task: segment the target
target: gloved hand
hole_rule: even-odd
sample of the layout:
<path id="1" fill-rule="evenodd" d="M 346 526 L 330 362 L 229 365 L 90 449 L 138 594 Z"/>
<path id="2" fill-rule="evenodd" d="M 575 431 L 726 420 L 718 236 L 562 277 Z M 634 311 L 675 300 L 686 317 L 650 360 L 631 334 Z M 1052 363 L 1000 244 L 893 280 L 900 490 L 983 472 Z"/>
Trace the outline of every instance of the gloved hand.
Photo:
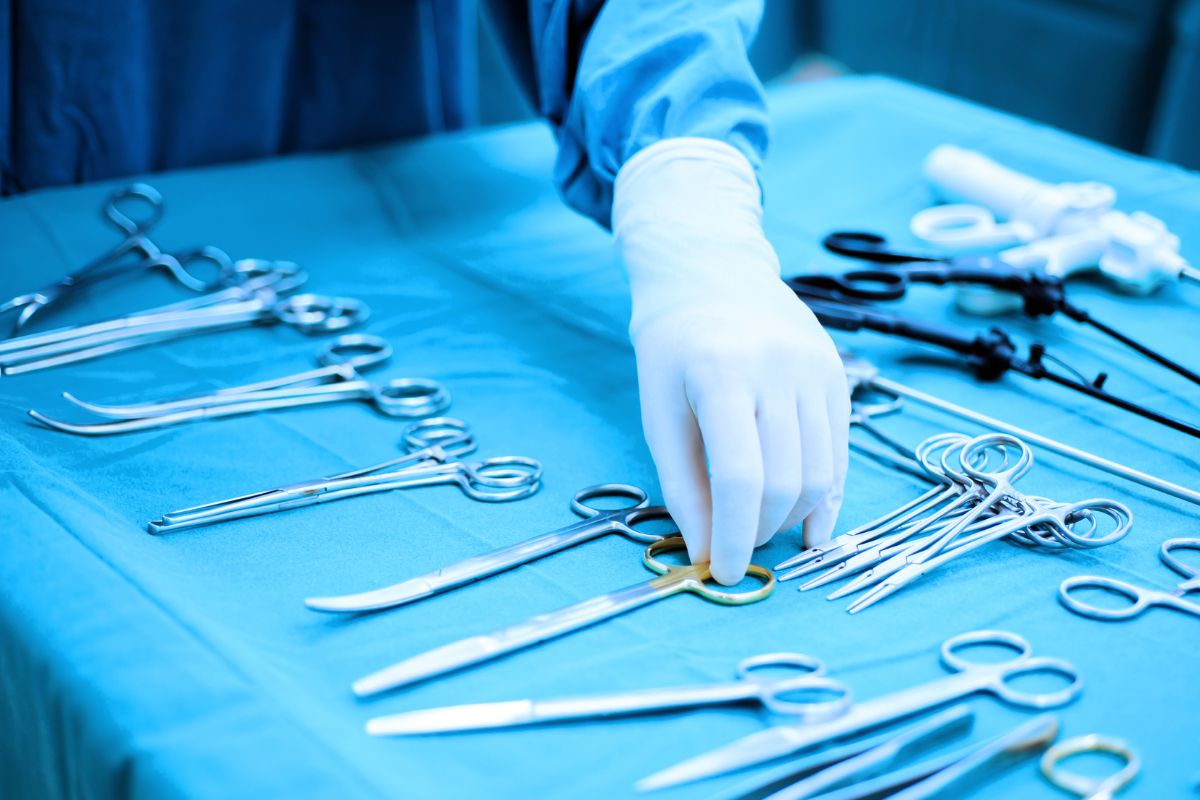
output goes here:
<path id="1" fill-rule="evenodd" d="M 829 540 L 841 502 L 848 457 L 849 393 L 845 374 L 835 346 L 806 306 L 781 282 L 779 261 L 762 230 L 760 191 L 752 167 L 739 150 L 716 140 L 682 138 L 659 141 L 634 155 L 619 171 L 614 189 L 613 228 L 617 250 L 629 273 L 633 306 L 630 330 L 636 354 L 644 433 L 657 468 L 665 502 L 685 539 L 692 562 L 708 561 L 715 580 L 730 585 L 743 578 L 754 547 L 766 542 L 777 532 L 805 521 L 804 538 L 809 547 Z"/>

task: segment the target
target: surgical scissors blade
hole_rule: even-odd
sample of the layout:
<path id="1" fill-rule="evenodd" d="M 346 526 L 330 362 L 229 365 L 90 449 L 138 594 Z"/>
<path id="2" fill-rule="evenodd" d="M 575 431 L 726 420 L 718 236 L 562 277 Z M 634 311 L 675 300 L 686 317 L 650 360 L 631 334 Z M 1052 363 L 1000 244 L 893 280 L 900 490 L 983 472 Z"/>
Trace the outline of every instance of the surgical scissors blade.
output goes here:
<path id="1" fill-rule="evenodd" d="M 808 725 L 782 725 L 744 737 L 730 744 L 678 764 L 638 782 L 637 787 L 642 790 L 659 789 L 712 777 L 782 757 L 820 744 L 850 736 L 983 692 L 1013 706 L 1038 710 L 1063 706 L 1073 701 L 1082 689 L 1082 682 L 1077 670 L 1066 661 L 1032 656 L 1030 643 L 1015 634 L 1001 631 L 977 631 L 952 637 L 941 645 L 942 664 L 954 673 L 932 682 L 854 705 L 847 714 L 834 720 Z M 1020 690 L 1012 684 L 1024 675 L 1054 673 L 1070 682 L 1060 690 L 1034 693 Z M 1005 647 L 1018 653 L 1008 661 L 983 663 L 969 660 L 956 651 L 978 645 Z"/>
<path id="2" fill-rule="evenodd" d="M 773 573 L 762 567 L 750 564 L 747 575 L 761 582 L 760 587 L 745 591 L 731 591 L 713 588 L 707 562 L 686 566 L 673 566 L 658 560 L 656 556 L 668 552 L 687 550 L 682 537 L 670 537 L 653 543 L 645 550 L 643 564 L 659 577 L 584 601 L 552 613 L 540 615 L 489 635 L 472 637 L 440 647 L 377 671 L 355 682 L 352 688 L 357 696 L 366 697 L 435 677 L 495 658 L 567 634 L 642 606 L 684 592 L 694 594 L 710 602 L 726 605 L 741 605 L 761 601 L 770 595 L 775 583 Z"/>
<path id="3" fill-rule="evenodd" d="M 1184 599 L 1187 594 L 1200 591 L 1200 568 L 1194 567 L 1173 556 L 1173 551 L 1183 549 L 1200 551 L 1200 538 L 1171 538 L 1160 544 L 1159 557 L 1162 563 L 1186 578 L 1171 592 L 1141 587 L 1124 581 L 1098 576 L 1078 576 L 1066 579 L 1059 587 L 1060 602 L 1073 613 L 1099 620 L 1114 621 L 1133 619 L 1155 606 L 1172 608 L 1200 618 L 1200 604 Z M 1133 603 L 1123 607 L 1109 608 L 1088 603 L 1073 595 L 1078 589 L 1097 589 L 1129 599 Z"/>
<path id="4" fill-rule="evenodd" d="M 831 787 L 853 779 L 858 786 L 865 780 L 887 773 L 889 769 L 949 739 L 962 736 L 969 732 L 974 722 L 974 714 L 966 705 L 959 705 L 938 713 L 851 757 L 806 776 L 766 796 L 763 800 L 806 800 Z"/>
<path id="5" fill-rule="evenodd" d="M 632 485 L 614 483 L 591 486 L 578 491 L 572 499 L 571 508 L 582 520 L 566 527 L 478 556 L 472 557 L 426 574 L 389 586 L 365 592 L 341 596 L 308 598 L 304 602 L 310 609 L 335 613 L 359 613 L 382 610 L 429 597 L 490 576 L 604 535 L 615 533 L 646 544 L 661 540 L 663 536 L 637 530 L 636 525 L 653 520 L 671 520 L 665 506 L 648 506 L 648 495 L 641 489 Z M 622 498 L 634 502 L 617 508 L 603 509 L 592 506 L 588 503 L 601 498 Z"/>
<path id="6" fill-rule="evenodd" d="M 65 392 L 63 397 L 89 411 L 116 421 L 90 424 L 66 423 L 31 409 L 30 416 L 51 428 L 80 435 L 108 435 L 173 425 L 200 419 L 218 418 L 260 411 L 353 400 L 370 402 L 380 413 L 395 417 L 423 417 L 438 414 L 450 405 L 450 395 L 439 382 L 422 378 L 396 378 L 377 385 L 364 379 L 356 371 L 385 363 L 391 356 L 391 346 L 378 336 L 362 335 L 342 335 L 317 353 L 323 368 L 262 382 L 224 389 L 207 395 L 166 402 L 125 406 L 104 406 L 84 402 Z"/>
<path id="7" fill-rule="evenodd" d="M 536 701 L 529 700 L 461 705 L 408 712 L 371 719 L 365 729 L 372 735 L 421 735 L 504 728 L 563 721 L 600 718 L 753 701 L 773 713 L 790 715 L 805 721 L 820 721 L 844 714 L 851 701 L 850 690 L 843 683 L 824 677 L 823 663 L 807 655 L 795 653 L 770 653 L 744 659 L 738 664 L 735 681 Z M 766 677 L 767 670 L 785 670 L 789 677 Z"/>
<path id="8" fill-rule="evenodd" d="M 1057 736 L 1059 729 L 1058 719 L 1052 714 L 1041 714 L 1006 733 L 995 737 L 975 749 L 963 758 L 890 796 L 891 800 L 921 800 L 934 797 L 959 797 L 963 783 L 988 767 L 1005 767 L 1036 754 L 1049 746 Z"/>

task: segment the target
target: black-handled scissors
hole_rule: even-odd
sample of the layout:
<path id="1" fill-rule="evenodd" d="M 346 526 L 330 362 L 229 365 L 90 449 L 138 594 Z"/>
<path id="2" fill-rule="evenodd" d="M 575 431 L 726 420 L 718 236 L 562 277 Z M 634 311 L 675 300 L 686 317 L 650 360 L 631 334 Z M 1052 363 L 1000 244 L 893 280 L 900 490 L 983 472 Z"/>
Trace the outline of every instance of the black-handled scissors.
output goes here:
<path id="1" fill-rule="evenodd" d="M 886 237 L 871 232 L 842 230 L 833 232 L 825 236 L 822 243 L 826 250 L 841 256 L 879 263 L 896 264 L 925 262 L 932 263 L 949 263 L 951 259 L 932 252 L 903 251 L 891 248 Z"/>
<path id="2" fill-rule="evenodd" d="M 792 277 L 786 281 L 802 297 L 835 302 L 884 301 L 902 299 L 911 283 L 938 285 L 976 285 L 1017 294 L 1022 298 L 1024 314 L 1034 319 L 1060 312 L 1076 322 L 1089 325 L 1142 355 L 1196 384 L 1200 384 L 1200 374 L 1095 318 L 1088 311 L 1068 301 L 1062 278 L 1013 266 L 999 259 L 981 256 L 948 257 L 928 252 L 898 250 L 891 248 L 885 236 L 863 231 L 836 231 L 824 237 L 823 246 L 832 253 L 879 264 L 893 265 L 893 269 L 853 270 L 838 276 L 817 275 Z M 894 268 L 908 263 L 915 266 Z"/>

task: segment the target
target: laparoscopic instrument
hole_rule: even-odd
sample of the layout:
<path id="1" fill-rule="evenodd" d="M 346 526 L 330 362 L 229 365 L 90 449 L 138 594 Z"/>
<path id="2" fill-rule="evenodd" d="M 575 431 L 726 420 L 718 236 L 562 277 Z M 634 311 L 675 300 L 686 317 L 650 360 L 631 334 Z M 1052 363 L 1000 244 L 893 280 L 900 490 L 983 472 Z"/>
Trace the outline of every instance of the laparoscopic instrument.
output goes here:
<path id="1" fill-rule="evenodd" d="M 83 267 L 40 289 L 18 295 L 0 305 L 0 313 L 19 310 L 11 330 L 14 335 L 27 325 L 34 316 L 51 305 L 58 304 L 82 286 L 138 271 L 162 270 L 185 288 L 195 292 L 209 292 L 238 282 L 239 276 L 231 259 L 222 251 L 211 246 L 172 253 L 165 252 L 148 237 L 163 215 L 163 199 L 157 190 L 147 184 L 135 183 L 118 190 L 108 197 L 101 207 L 102 215 L 126 237 L 112 248 Z M 197 268 L 214 274 L 207 279 L 196 274 Z"/>
<path id="2" fill-rule="evenodd" d="M 851 703 L 851 692 L 844 684 L 826 677 L 823 662 L 799 653 L 769 653 L 744 659 L 738 664 L 735 681 L 536 701 L 528 700 L 473 704 L 421 710 L 374 718 L 365 725 L 368 734 L 384 736 L 434 734 L 516 727 L 556 722 L 593 719 L 736 703 L 755 702 L 773 714 L 790 716 L 805 722 L 819 722 L 845 714 Z"/>
<path id="3" fill-rule="evenodd" d="M 826 571 L 800 587 L 804 591 L 850 577 L 854 578 L 830 596 L 830 600 L 869 590 L 848 608 L 852 614 L 869 607 L 943 565 L 1002 538 L 1027 547 L 1049 549 L 1102 547 L 1122 539 L 1132 527 L 1132 513 L 1116 500 L 1096 499 L 1073 503 L 1057 503 L 1017 491 L 1013 483 L 1033 466 L 1032 453 L 1022 441 L 1001 433 L 970 438 L 959 434 L 939 434 L 924 441 L 916 450 L 917 459 L 932 481 L 942 484 L 892 512 L 820 546 L 810 548 L 776 566 L 781 581 L 796 578 L 820 570 Z"/>
<path id="4" fill-rule="evenodd" d="M 1004 330 L 994 327 L 985 333 L 973 335 L 882 312 L 875 308 L 838 299 L 826 291 L 802 284 L 792 287 L 825 327 L 850 332 L 868 330 L 936 346 L 960 355 L 966 365 L 982 380 L 996 380 L 1010 370 L 1037 380 L 1047 380 L 1200 439 L 1200 428 L 1193 424 L 1164 414 L 1109 392 L 1103 387 L 1107 376 L 1103 374 L 1090 381 L 1068 368 L 1067 375 L 1048 366 L 1065 364 L 1060 358 L 1051 355 L 1043 344 L 1031 344 L 1026 355 L 1021 355 L 1015 343 Z"/>
<path id="5" fill-rule="evenodd" d="M 32 418 L 53 429 L 80 435 L 110 435 L 270 410 L 347 401 L 367 402 L 385 416 L 410 418 L 433 416 L 448 408 L 451 401 L 448 391 L 438 382 L 423 378 L 395 378 L 378 385 L 363 378 L 360 371 L 384 365 L 392 356 L 392 347 L 382 338 L 364 333 L 339 336 L 317 353 L 319 368 L 278 378 L 219 390 L 211 394 L 169 401 L 128 405 L 101 405 L 85 402 L 66 392 L 64 398 L 91 413 L 112 421 L 83 424 L 63 422 L 35 410 L 28 412 Z"/>
<path id="6" fill-rule="evenodd" d="M 872 402 L 864 401 L 855 405 L 867 408 L 877 407 L 896 412 L 901 407 L 893 401 L 900 398 L 933 408 L 981 426 L 989 430 L 1007 433 L 1033 445 L 1151 489 L 1200 505 L 1200 492 L 1176 484 L 1049 438 L 886 378 L 869 362 L 843 352 L 842 357 L 852 391 L 857 395 L 868 393 Z M 878 403 L 878 395 L 891 398 L 892 403 Z"/>
<path id="7" fill-rule="evenodd" d="M 0 342 L 0 375 L 15 375 L 78 362 L 110 354 L 206 332 L 263 324 L 287 324 L 306 334 L 321 334 L 341 331 L 366 321 L 369 315 L 368 307 L 358 300 L 309 294 L 282 297 L 305 281 L 306 275 L 291 262 L 265 262 L 251 259 L 237 262 L 235 266 L 245 278 L 240 284 L 192 299 L 96 323 L 22 336 Z"/>
<path id="8" fill-rule="evenodd" d="M 661 789 L 720 775 L 780 758 L 857 735 L 902 719 L 932 711 L 950 703 L 980 693 L 986 693 L 1013 707 L 1040 710 L 1061 707 L 1072 702 L 1082 690 L 1082 682 L 1076 668 L 1066 661 L 1032 656 L 1030 643 L 1015 634 L 1002 631 L 977 631 L 953 637 L 941 645 L 941 662 L 952 674 L 928 683 L 870 700 L 855 703 L 844 716 L 818 723 L 779 725 L 747 736 L 730 744 L 675 765 L 637 783 L 640 790 Z M 1051 691 L 1026 691 L 1018 687 L 1019 680 L 1030 675 L 1055 675 L 1068 682 L 1064 687 Z M 973 661 L 961 651 L 982 646 L 1011 650 L 1016 654 L 1007 660 L 998 662 Z"/>
<path id="9" fill-rule="evenodd" d="M 1136 752 L 1122 740 L 1096 734 L 1089 734 L 1060 742 L 1047 750 L 1039 761 L 1043 777 L 1053 785 L 1078 797 L 1088 800 L 1110 800 L 1132 782 L 1140 770 L 1141 762 Z M 1071 757 L 1086 753 L 1104 753 L 1120 761 L 1123 765 L 1118 771 L 1104 778 L 1096 778 L 1067 771 L 1059 765 Z"/>
<path id="10" fill-rule="evenodd" d="M 575 494 L 571 502 L 571 509 L 583 519 L 573 524 L 436 570 L 387 587 L 349 595 L 308 598 L 304 603 L 311 609 L 324 612 L 353 614 L 377 611 L 402 605 L 433 596 L 609 534 L 618 534 L 643 544 L 651 544 L 664 538 L 661 534 L 640 530 L 638 526 L 648 522 L 671 521 L 665 506 L 649 506 L 647 494 L 640 488 L 625 484 L 601 484 L 582 489 Z M 602 508 L 590 504 L 596 501 L 614 501 L 630 501 L 619 507 Z"/>
<path id="11" fill-rule="evenodd" d="M 824 237 L 825 248 L 839 255 L 875 263 L 893 265 L 897 268 L 852 270 L 838 275 L 797 276 L 788 280 L 793 289 L 806 285 L 826 290 L 848 300 L 889 301 L 902 299 L 912 284 L 985 287 L 1021 297 L 1021 308 L 1026 315 L 1035 319 L 1059 313 L 1074 321 L 1091 327 L 1145 357 L 1199 385 L 1200 374 L 1101 321 L 1084 309 L 1068 300 L 1062 278 L 1019 269 L 994 258 L 976 256 L 952 258 L 929 253 L 907 252 L 891 247 L 884 237 L 869 232 L 839 231 Z"/>
<path id="12" fill-rule="evenodd" d="M 1200 618 L 1200 603 L 1185 600 L 1186 595 L 1200 591 L 1200 567 L 1190 565 L 1175 556 L 1174 552 L 1180 550 L 1200 551 L 1200 538 L 1171 538 L 1160 544 L 1159 557 L 1163 564 L 1185 578 L 1172 592 L 1142 587 L 1120 580 L 1098 576 L 1078 576 L 1066 579 L 1060 586 L 1059 599 L 1066 608 L 1077 614 L 1099 620 L 1116 621 L 1133 619 L 1155 606 L 1174 609 Z M 1128 599 L 1130 604 L 1117 607 L 1110 607 L 1089 603 L 1080 598 L 1081 591 L 1098 590 Z"/>
<path id="13" fill-rule="evenodd" d="M 487 635 L 471 637 L 437 648 L 382 669 L 355 682 L 352 687 L 355 694 L 364 697 L 412 684 L 493 659 L 572 632 L 654 602 L 682 593 L 694 594 L 709 602 L 725 605 L 744 605 L 766 599 L 774 589 L 775 579 L 771 571 L 756 565 L 749 565 L 747 576 L 760 582 L 758 588 L 742 591 L 729 591 L 713 583 L 707 562 L 678 567 L 660 560 L 658 556 L 671 552 L 684 551 L 686 547 L 681 537 L 669 537 L 650 544 L 643 556 L 644 566 L 658 576 L 651 580 L 581 602 L 558 611 L 533 617 L 526 621 Z"/>
<path id="14" fill-rule="evenodd" d="M 1140 211 L 1129 214 L 1113 209 L 1117 196 L 1114 187 L 1096 182 L 1049 184 L 1011 170 L 976 152 L 945 144 L 932 151 L 924 162 L 923 172 L 938 195 L 956 205 L 938 206 L 919 212 L 912 220 L 912 231 L 920 238 L 944 249 L 960 252 L 1010 248 L 999 255 L 1011 264 L 1034 266 L 1045 274 L 1063 277 L 1081 270 L 1096 269 L 1125 291 L 1145 295 L 1169 280 L 1184 280 L 1200 284 L 1200 272 L 1180 256 L 1180 239 L 1169 231 L 1161 220 Z"/>
<path id="15" fill-rule="evenodd" d="M 438 417 L 411 424 L 402 435 L 406 455 L 366 467 L 319 479 L 303 481 L 281 487 L 166 513 L 148 525 L 150 533 L 160 534 L 380 492 L 434 485 L 457 485 L 468 498 L 485 502 L 503 502 L 525 498 L 537 492 L 541 485 L 542 466 L 537 460 L 518 456 L 494 457 L 470 464 L 458 458 L 476 450 L 474 437 L 464 421 L 446 417 Z"/>

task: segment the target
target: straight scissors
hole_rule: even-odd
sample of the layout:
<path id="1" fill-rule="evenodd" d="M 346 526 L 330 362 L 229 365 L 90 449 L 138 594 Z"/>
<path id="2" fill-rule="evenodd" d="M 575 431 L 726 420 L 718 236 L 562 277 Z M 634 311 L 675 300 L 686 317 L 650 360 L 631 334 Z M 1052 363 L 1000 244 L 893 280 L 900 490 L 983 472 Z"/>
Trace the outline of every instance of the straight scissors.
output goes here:
<path id="1" fill-rule="evenodd" d="M 382 669 L 355 682 L 351 688 L 358 697 L 365 697 L 435 677 L 495 658 L 575 631 L 650 603 L 682 593 L 694 594 L 709 602 L 725 605 L 742 605 L 760 601 L 770 596 L 775 584 L 774 575 L 767 569 L 751 564 L 746 574 L 762 584 L 748 591 L 732 591 L 714 588 L 707 563 L 676 567 L 657 559 L 663 553 L 687 550 L 682 537 L 671 536 L 652 543 L 643 554 L 643 564 L 659 577 L 590 599 L 549 614 L 538 615 L 523 622 L 488 635 L 471 637 L 435 649 Z"/>
<path id="2" fill-rule="evenodd" d="M 1127 582 L 1100 576 L 1078 576 L 1066 579 L 1059 587 L 1059 598 L 1062 604 L 1074 613 L 1099 620 L 1114 621 L 1136 618 L 1153 606 L 1170 607 L 1200 618 L 1200 605 L 1183 598 L 1188 594 L 1200 590 L 1200 568 L 1194 567 L 1173 556 L 1173 551 L 1183 549 L 1200 551 L 1200 538 L 1171 538 L 1160 544 L 1159 557 L 1162 563 L 1185 578 L 1172 592 L 1145 588 Z M 1080 589 L 1097 589 L 1129 599 L 1133 602 L 1125 607 L 1109 608 L 1088 603 L 1073 595 Z"/>
<path id="3" fill-rule="evenodd" d="M 1095 734 L 1089 734 L 1064 741 L 1052 747 L 1043 754 L 1040 764 L 1042 775 L 1053 785 L 1086 800 L 1109 800 L 1131 783 L 1140 770 L 1140 759 L 1136 752 L 1121 740 Z M 1122 769 L 1104 779 L 1097 779 L 1067 771 L 1059 767 L 1060 762 L 1081 753 L 1104 753 L 1114 756 L 1123 763 Z"/>
<path id="4" fill-rule="evenodd" d="M 0 343 L 0 375 L 14 375 L 59 366 L 195 334 L 259 324 L 287 324 L 306 334 L 332 333 L 365 322 L 369 315 L 368 307 L 356 299 L 305 294 L 281 298 L 280 293 L 290 290 L 305 279 L 303 272 L 289 262 L 274 262 L 267 268 L 255 259 L 237 263 L 254 280 L 193 299 L 89 325 L 72 327 L 18 337 Z"/>
<path id="5" fill-rule="evenodd" d="M 422 378 L 395 378 L 378 385 L 365 380 L 358 372 L 385 364 L 392 355 L 392 347 L 381 337 L 363 334 L 342 335 L 317 352 L 320 368 L 275 379 L 223 389 L 211 394 L 164 402 L 118 406 L 87 403 L 64 391 L 64 398 L 87 411 L 115 421 L 89 424 L 76 424 L 59 421 L 34 410 L 29 411 L 30 416 L 48 427 L 78 435 L 109 435 L 167 426 L 203 419 L 211 419 L 275 409 L 354 400 L 370 402 L 379 413 L 394 417 L 423 417 L 438 414 L 450 405 L 450 395 L 439 382 Z"/>
<path id="6" fill-rule="evenodd" d="M 851 692 L 843 683 L 824 677 L 824 664 L 817 659 L 799 653 L 770 653 L 744 659 L 738 664 L 735 681 L 536 701 L 529 700 L 461 705 L 408 712 L 371 719 L 366 726 L 367 733 L 380 736 L 433 734 L 515 727 L 552 722 L 593 719 L 752 701 L 759 703 L 771 713 L 792 716 L 801 721 L 814 722 L 835 718 L 847 712 L 852 699 Z M 770 673 L 784 671 L 787 677 L 768 677 Z"/>
<path id="7" fill-rule="evenodd" d="M 637 529 L 638 524 L 656 520 L 671 520 L 664 506 L 649 506 L 646 491 L 628 484 L 611 483 L 586 487 L 575 494 L 571 502 L 571 510 L 584 519 L 573 524 L 485 554 L 469 558 L 434 571 L 384 588 L 341 596 L 307 598 L 304 603 L 312 610 L 336 613 L 363 613 L 391 608 L 436 595 L 608 534 L 619 534 L 637 542 L 651 544 L 665 537 Z M 615 508 L 599 508 L 588 503 L 602 498 L 632 501 Z"/>
<path id="8" fill-rule="evenodd" d="M 108 197 L 102 206 L 102 215 L 126 236 L 121 242 L 83 267 L 38 290 L 15 296 L 0 306 L 0 313 L 20 309 L 13 326 L 12 335 L 16 334 L 42 309 L 63 299 L 68 293 L 85 284 L 140 270 L 162 269 L 181 285 L 194 292 L 209 292 L 221 286 L 234 284 L 238 277 L 233 262 L 223 251 L 213 247 L 203 247 L 172 254 L 164 252 L 147 235 L 162 217 L 163 197 L 153 187 L 143 183 L 135 183 L 118 190 Z M 205 265 L 216 269 L 215 276 L 207 280 L 192 272 L 196 267 Z M 140 213 L 133 212 L 132 204 L 142 205 L 145 209 Z M 126 259 L 132 254 L 136 260 Z"/>
<path id="9" fill-rule="evenodd" d="M 1011 706 L 1037 710 L 1060 707 L 1071 703 L 1082 690 L 1082 681 L 1076 668 L 1067 661 L 1033 656 L 1029 642 L 1015 634 L 1003 631 L 986 630 L 962 634 L 946 640 L 941 647 L 941 662 L 952 674 L 926 684 L 856 704 L 843 716 L 821 723 L 798 725 L 782 725 L 749 735 L 730 744 L 676 765 L 638 782 L 637 789 L 644 790 L 659 789 L 716 776 L 779 758 L 832 741 L 852 736 L 910 716 L 927 712 L 978 693 L 986 693 Z M 1068 685 L 1053 691 L 1035 692 L 1018 689 L 1018 679 L 1035 674 L 1056 675 L 1066 680 Z M 964 649 L 980 646 L 1005 648 L 1016 653 L 1012 658 L 999 662 L 974 661 L 961 653 Z"/>
<path id="10" fill-rule="evenodd" d="M 462 421 L 445 416 L 417 422 L 406 429 L 403 438 L 408 454 L 378 464 L 322 479 L 303 481 L 282 487 L 167 513 L 148 524 L 149 532 L 159 534 L 385 491 L 441 484 L 457 485 L 470 499 L 486 502 L 502 502 L 520 499 L 537 493 L 543 468 L 536 460 L 516 456 L 494 457 L 472 464 L 459 461 L 457 456 L 475 450 L 475 443 L 469 428 Z"/>

